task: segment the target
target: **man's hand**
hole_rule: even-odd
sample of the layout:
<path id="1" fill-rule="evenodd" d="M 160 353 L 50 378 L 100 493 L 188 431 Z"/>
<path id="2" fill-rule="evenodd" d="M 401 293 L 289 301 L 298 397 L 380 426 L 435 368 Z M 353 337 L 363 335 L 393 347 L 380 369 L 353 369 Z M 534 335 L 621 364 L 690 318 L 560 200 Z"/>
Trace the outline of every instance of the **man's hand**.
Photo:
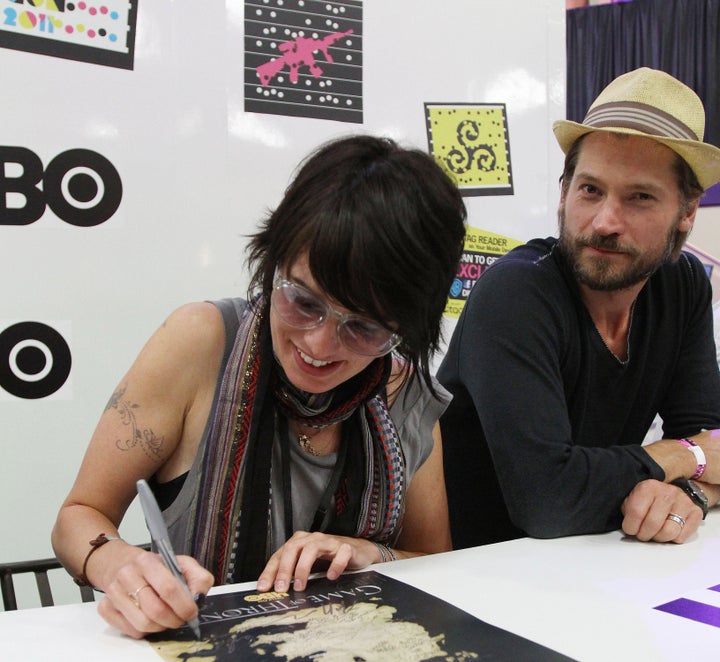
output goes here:
<path id="1" fill-rule="evenodd" d="M 651 479 L 648 479 L 637 484 L 624 501 L 621 508 L 624 517 L 622 528 L 627 535 L 631 535 L 642 541 L 649 541 L 683 543 L 697 530 L 702 518 L 702 510 L 677 486 Z"/>

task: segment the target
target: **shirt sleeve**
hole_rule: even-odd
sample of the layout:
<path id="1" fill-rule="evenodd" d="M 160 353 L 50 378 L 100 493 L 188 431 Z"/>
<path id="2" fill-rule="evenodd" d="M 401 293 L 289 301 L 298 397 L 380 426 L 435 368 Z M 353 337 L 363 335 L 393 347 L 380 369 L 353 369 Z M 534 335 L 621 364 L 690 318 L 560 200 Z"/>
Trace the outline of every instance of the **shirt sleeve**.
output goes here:
<path id="1" fill-rule="evenodd" d="M 682 341 L 670 384 L 659 410 L 663 423 L 663 437 L 668 438 L 680 438 L 697 434 L 703 430 L 720 428 L 720 376 L 715 345 L 711 283 L 700 261 L 692 254 L 682 253 L 679 266 L 683 277 L 679 280 L 673 303 L 683 308 L 678 313 L 680 327 L 678 331 Z"/>

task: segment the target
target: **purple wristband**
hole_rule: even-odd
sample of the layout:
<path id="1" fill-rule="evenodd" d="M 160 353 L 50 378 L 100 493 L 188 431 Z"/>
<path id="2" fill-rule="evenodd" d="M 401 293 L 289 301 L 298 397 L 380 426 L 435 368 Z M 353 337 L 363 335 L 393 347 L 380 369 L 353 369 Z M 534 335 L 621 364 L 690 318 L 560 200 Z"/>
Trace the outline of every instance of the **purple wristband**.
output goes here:
<path id="1" fill-rule="evenodd" d="M 706 459 L 703 450 L 693 441 L 687 438 L 685 438 L 676 440 L 687 448 L 692 452 L 696 459 L 697 466 L 695 471 L 690 478 L 692 480 L 699 479 L 705 471 L 706 467 Z"/>

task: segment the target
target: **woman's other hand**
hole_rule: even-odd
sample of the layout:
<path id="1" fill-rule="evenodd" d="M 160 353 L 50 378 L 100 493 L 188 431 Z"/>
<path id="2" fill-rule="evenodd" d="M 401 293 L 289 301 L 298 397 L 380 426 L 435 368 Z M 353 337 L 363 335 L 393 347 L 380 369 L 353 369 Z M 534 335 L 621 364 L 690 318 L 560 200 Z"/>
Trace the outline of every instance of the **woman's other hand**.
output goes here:
<path id="1" fill-rule="evenodd" d="M 336 579 L 346 570 L 359 570 L 382 560 L 379 549 L 373 542 L 363 539 L 331 535 L 315 532 L 298 531 L 281 547 L 271 556 L 258 580 L 257 590 L 261 592 L 273 589 L 280 592 L 288 591 L 292 582 L 294 590 L 304 590 L 309 576 L 313 571 L 317 561 L 328 561 L 327 577 L 332 580 Z"/>

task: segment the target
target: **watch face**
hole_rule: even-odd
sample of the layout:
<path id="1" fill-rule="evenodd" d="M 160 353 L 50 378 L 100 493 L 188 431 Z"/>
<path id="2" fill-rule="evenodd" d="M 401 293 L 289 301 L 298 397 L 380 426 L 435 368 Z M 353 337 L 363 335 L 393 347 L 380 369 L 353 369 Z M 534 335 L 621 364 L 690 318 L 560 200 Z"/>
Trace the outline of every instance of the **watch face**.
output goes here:
<path id="1" fill-rule="evenodd" d="M 688 484 L 694 495 L 690 495 L 694 500 L 698 500 L 703 503 L 705 508 L 707 508 L 708 501 L 707 497 L 702 489 L 698 484 L 691 480 L 688 480 Z"/>
<path id="2" fill-rule="evenodd" d="M 694 504 L 701 508 L 703 515 L 703 520 L 706 517 L 709 507 L 708 499 L 701 487 L 691 479 L 678 479 L 672 482 L 672 484 L 678 487 L 686 493 L 688 497 L 692 500 Z"/>

